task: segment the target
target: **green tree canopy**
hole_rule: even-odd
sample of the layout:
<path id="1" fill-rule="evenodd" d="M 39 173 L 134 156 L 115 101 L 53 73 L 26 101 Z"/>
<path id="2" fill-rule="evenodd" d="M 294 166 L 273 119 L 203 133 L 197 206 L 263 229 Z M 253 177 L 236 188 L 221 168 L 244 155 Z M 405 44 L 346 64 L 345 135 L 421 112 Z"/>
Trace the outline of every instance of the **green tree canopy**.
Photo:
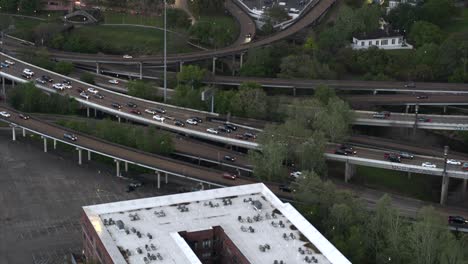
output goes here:
<path id="1" fill-rule="evenodd" d="M 443 34 L 441 30 L 438 26 L 426 21 L 416 21 L 412 26 L 409 35 L 409 40 L 418 48 L 426 44 L 434 43 L 435 44 L 440 44 L 443 39 Z"/>

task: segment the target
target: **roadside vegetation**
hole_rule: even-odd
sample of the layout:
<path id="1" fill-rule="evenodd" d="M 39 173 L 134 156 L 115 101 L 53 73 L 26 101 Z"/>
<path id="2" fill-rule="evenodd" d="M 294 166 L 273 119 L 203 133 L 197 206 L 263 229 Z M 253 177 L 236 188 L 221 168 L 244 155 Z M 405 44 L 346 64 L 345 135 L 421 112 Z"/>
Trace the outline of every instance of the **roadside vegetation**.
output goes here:
<path id="1" fill-rule="evenodd" d="M 35 65 L 58 73 L 64 75 L 69 75 L 74 69 L 74 65 L 69 62 L 57 62 L 52 60 L 47 50 L 45 49 L 34 50 L 25 48 L 21 53 L 21 59 Z"/>

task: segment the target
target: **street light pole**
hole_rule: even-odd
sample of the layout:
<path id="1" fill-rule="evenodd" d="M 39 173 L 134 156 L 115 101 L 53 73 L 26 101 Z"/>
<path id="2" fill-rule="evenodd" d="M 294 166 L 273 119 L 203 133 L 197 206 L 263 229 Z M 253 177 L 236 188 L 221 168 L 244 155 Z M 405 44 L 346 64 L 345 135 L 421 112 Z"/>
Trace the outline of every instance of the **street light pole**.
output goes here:
<path id="1" fill-rule="evenodd" d="M 447 161 L 449 148 L 448 146 L 444 146 L 444 164 L 442 178 L 442 183 L 441 194 L 440 203 L 441 205 L 445 205 L 447 198 L 449 181 L 449 177 L 447 175 Z"/>
<path id="2" fill-rule="evenodd" d="M 164 102 L 166 102 L 167 98 L 167 27 L 166 10 L 167 0 L 164 0 L 164 88 Z"/>

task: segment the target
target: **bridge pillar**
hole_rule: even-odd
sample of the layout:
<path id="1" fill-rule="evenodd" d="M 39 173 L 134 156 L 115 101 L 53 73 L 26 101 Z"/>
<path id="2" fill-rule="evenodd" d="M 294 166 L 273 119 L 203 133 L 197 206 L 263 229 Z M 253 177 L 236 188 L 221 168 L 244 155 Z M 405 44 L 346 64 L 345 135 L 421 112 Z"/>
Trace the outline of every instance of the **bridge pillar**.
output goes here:
<path id="1" fill-rule="evenodd" d="M 91 108 L 87 107 L 87 116 L 89 119 L 90 115 L 90 109 Z"/>
<path id="2" fill-rule="evenodd" d="M 235 66 L 235 62 L 236 56 L 234 55 L 236 54 L 232 55 L 232 65 L 231 63 L 232 67 L 231 65 L 232 72 L 232 76 L 236 75 L 235 74 L 235 69 L 234 64 Z"/>
<path id="3" fill-rule="evenodd" d="M 413 137 L 417 136 L 416 135 L 417 128 L 418 124 L 418 118 L 419 106 L 417 103 L 415 106 L 415 119 L 413 131 Z"/>
<path id="4" fill-rule="evenodd" d="M 296 94 L 296 87 L 293 87 L 293 95 L 295 98 Z"/>
<path id="5" fill-rule="evenodd" d="M 119 124 L 121 121 L 121 120 L 120 116 L 117 116 L 118 122 Z"/>
<path id="6" fill-rule="evenodd" d="M 77 148 L 78 154 L 78 164 L 81 165 L 82 165 L 82 150 L 81 148 Z"/>
<path id="7" fill-rule="evenodd" d="M 141 61 L 139 64 L 139 79 L 142 80 L 143 78 L 143 64 Z"/>
<path id="8" fill-rule="evenodd" d="M 128 162 L 124 162 L 124 166 L 125 172 L 128 172 Z"/>
<path id="9" fill-rule="evenodd" d="M 443 106 L 443 113 L 446 114 L 447 112 L 447 106 L 445 106 L 447 105 Z"/>
<path id="10" fill-rule="evenodd" d="M 346 161 L 345 166 L 345 181 L 346 183 L 354 176 L 356 169 L 355 165 L 350 163 L 348 162 L 350 161 Z"/>
<path id="11" fill-rule="evenodd" d="M 168 184 L 168 173 L 165 173 L 165 184 Z"/>
<path id="12" fill-rule="evenodd" d="M 12 88 L 16 87 L 15 86 L 15 82 L 16 81 L 12 80 Z"/>
<path id="13" fill-rule="evenodd" d="M 243 57 L 244 53 L 241 53 L 240 56 L 240 68 L 244 67 L 243 66 Z"/>
<path id="14" fill-rule="evenodd" d="M 467 187 L 468 179 L 463 179 L 462 188 L 462 196 L 464 200 L 466 197 Z"/>
<path id="15" fill-rule="evenodd" d="M 6 92 L 5 87 L 5 79 L 6 78 L 2 77 L 2 93 L 4 96 Z"/>
<path id="16" fill-rule="evenodd" d="M 374 90 L 373 93 L 373 95 L 377 95 L 378 91 L 376 90 Z"/>
<path id="17" fill-rule="evenodd" d="M 57 142 L 54 138 L 53 143 L 53 148 L 55 151 L 57 144 Z"/>
<path id="18" fill-rule="evenodd" d="M 16 141 L 16 131 L 14 126 L 12 126 L 12 140 L 15 141 Z"/>
<path id="19" fill-rule="evenodd" d="M 94 108 L 94 117 L 97 118 L 97 110 L 98 109 Z"/>
<path id="20" fill-rule="evenodd" d="M 216 69 L 216 59 L 218 58 L 214 57 L 213 56 L 212 63 L 212 73 L 214 76 Z"/>
<path id="21" fill-rule="evenodd" d="M 408 114 L 409 112 L 410 105 L 406 105 L 405 113 Z"/>
<path id="22" fill-rule="evenodd" d="M 96 74 L 100 74 L 100 63 L 98 62 L 96 62 Z"/>
<path id="23" fill-rule="evenodd" d="M 185 62 L 181 61 L 179 63 L 179 72 L 182 72 L 183 71 L 183 67 L 184 63 Z"/>
<path id="24" fill-rule="evenodd" d="M 88 161 L 92 160 L 91 159 L 91 152 L 92 151 L 88 150 Z"/>
<path id="25" fill-rule="evenodd" d="M 155 171 L 155 172 L 157 175 L 157 189 L 160 189 L 160 172 L 159 171 Z"/>
<path id="26" fill-rule="evenodd" d="M 22 128 L 22 136 L 25 137 L 26 137 L 26 132 L 25 128 Z"/>
<path id="27" fill-rule="evenodd" d="M 447 176 L 445 172 L 442 178 L 441 195 L 440 199 L 440 203 L 441 205 L 445 205 L 446 203 L 448 193 L 449 179 L 448 174 Z"/>
<path id="28" fill-rule="evenodd" d="M 44 151 L 46 154 L 47 150 L 47 139 L 48 138 L 44 137 L 43 138 Z"/>
<path id="29" fill-rule="evenodd" d="M 116 164 L 116 176 L 119 177 L 120 177 L 120 161 L 118 160 L 114 160 L 114 161 Z"/>

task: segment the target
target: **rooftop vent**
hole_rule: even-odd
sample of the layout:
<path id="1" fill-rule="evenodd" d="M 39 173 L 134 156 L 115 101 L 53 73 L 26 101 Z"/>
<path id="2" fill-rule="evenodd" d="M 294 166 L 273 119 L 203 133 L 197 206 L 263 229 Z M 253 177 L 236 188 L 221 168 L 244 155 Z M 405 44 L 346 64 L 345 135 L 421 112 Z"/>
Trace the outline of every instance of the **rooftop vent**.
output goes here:
<path id="1" fill-rule="evenodd" d="M 164 211 L 162 210 L 160 211 L 155 211 L 154 214 L 158 217 L 165 217 L 166 215 Z"/>
<path id="2" fill-rule="evenodd" d="M 124 229 L 125 225 L 124 227 L 124 224 L 122 220 L 118 220 L 117 219 L 116 224 L 119 229 L 120 230 Z"/>
<path id="3" fill-rule="evenodd" d="M 254 207 L 254 209 L 260 211 L 262 208 L 262 203 L 258 200 L 256 200 L 252 202 L 252 204 Z"/>
<path id="4" fill-rule="evenodd" d="M 129 214 L 130 220 L 133 221 L 140 220 L 140 218 L 137 213 L 133 214 Z"/>

